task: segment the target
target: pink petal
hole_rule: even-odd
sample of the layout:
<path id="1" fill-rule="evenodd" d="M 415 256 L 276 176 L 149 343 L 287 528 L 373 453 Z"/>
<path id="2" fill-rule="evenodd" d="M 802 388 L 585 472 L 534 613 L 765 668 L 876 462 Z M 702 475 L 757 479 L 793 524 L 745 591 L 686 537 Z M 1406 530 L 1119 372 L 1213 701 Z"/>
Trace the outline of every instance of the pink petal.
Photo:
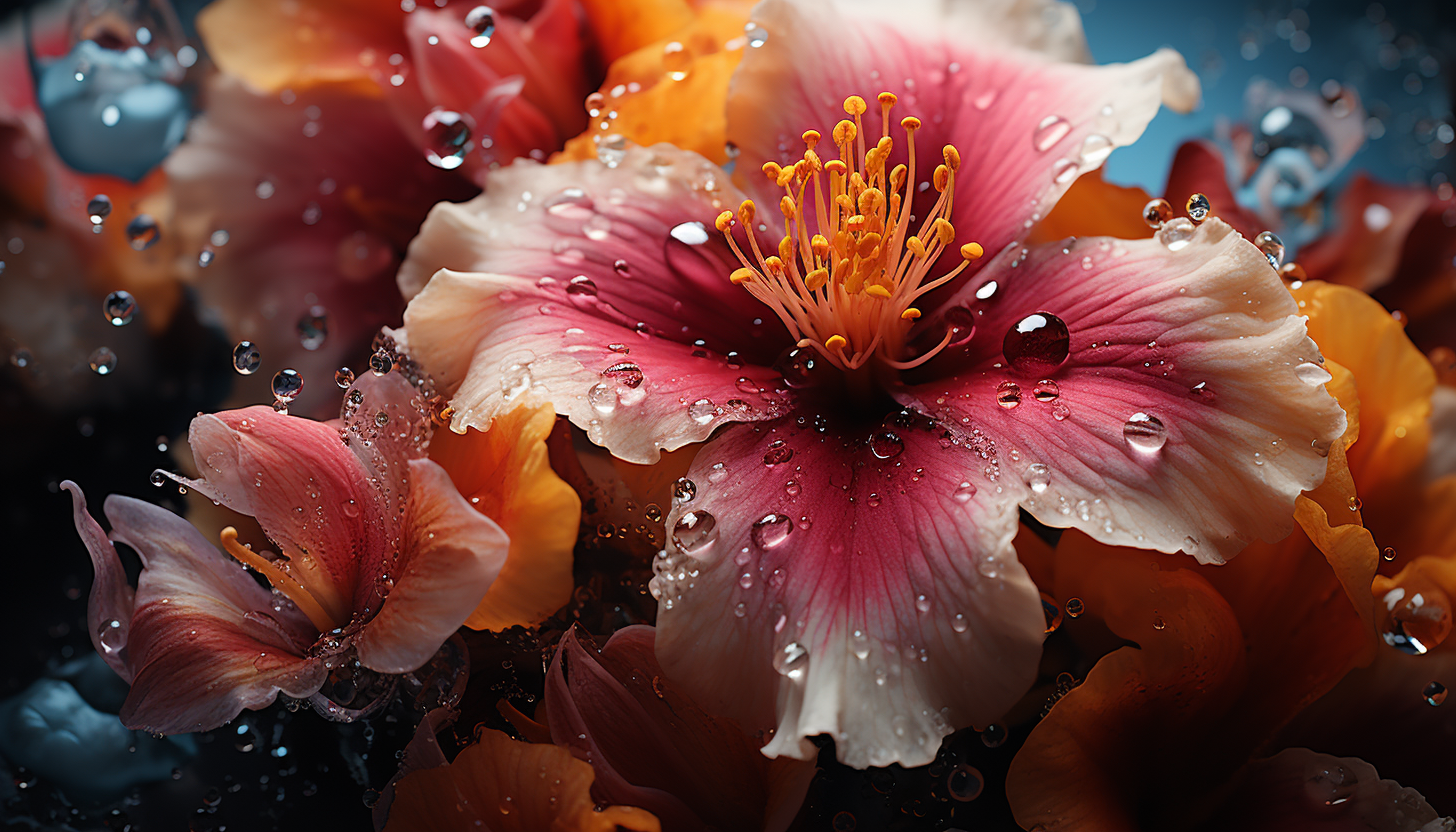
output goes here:
<path id="1" fill-rule="evenodd" d="M 1074 20 L 1046 30 L 1042 17 L 1073 14 L 1062 4 L 1035 2 L 997 9 L 966 3 L 947 16 L 944 3 L 861 4 L 829 11 L 817 0 L 771 0 L 756 7 L 752 22 L 767 32 L 766 43 L 747 52 L 734 78 L 728 104 L 728 137 L 742 150 L 736 165 L 746 189 L 767 209 L 784 194 L 758 172 L 763 162 L 793 163 L 803 151 L 802 132 L 813 128 L 827 137 L 844 114 L 843 101 L 858 94 L 871 104 L 864 122 L 871 141 L 881 136 L 875 95 L 886 90 L 900 97 L 893 119 L 915 114 L 923 124 L 916 137 L 915 179 L 929 179 L 947 143 L 957 146 L 964 164 L 955 178 L 955 208 L 950 218 L 958 232 L 955 246 L 975 240 L 993 253 L 1032 227 L 1079 174 L 1098 167 L 1111 150 L 1135 141 L 1163 103 L 1185 112 L 1198 101 L 1198 84 L 1177 53 L 1165 49 L 1134 63 L 1097 66 L 1057 62 L 1085 55 Z M 929 189 L 916 200 L 916 214 L 927 216 L 937 194 Z M 902 135 L 896 127 L 891 164 L 907 161 Z M 1050 47 L 1053 57 L 1018 47 Z M 833 159 L 833 146 L 820 149 Z"/>
<path id="2" fill-rule="evenodd" d="M 771 762 L 758 753 L 758 745 L 734 723 L 708 715 L 664 676 L 654 656 L 654 629 L 638 625 L 615 632 L 601 653 L 584 648 L 572 629 L 563 637 L 547 677 L 545 705 L 554 741 L 592 763 L 597 775 L 595 787 L 603 801 L 641 807 L 651 812 L 672 829 L 783 829 L 801 804 L 816 768 L 811 762 Z M 785 815 L 777 826 L 771 821 Z"/>
<path id="3" fill-rule="evenodd" d="M 804 738 L 824 732 L 834 738 L 839 761 L 855 766 L 926 765 L 953 728 L 996 721 L 1023 694 L 1035 675 L 1045 625 L 1037 590 L 1016 558 L 1011 544 L 1018 525 L 1014 499 L 980 477 L 979 445 L 963 446 L 919 415 L 905 414 L 880 424 L 844 422 L 834 414 L 727 430 L 700 451 L 687 477 L 696 484 L 696 498 L 675 507 L 667 521 L 673 545 L 655 564 L 654 593 L 659 599 L 657 654 L 669 677 L 698 699 L 753 727 L 777 726 L 764 754 L 812 760 L 816 749 Z"/>
<path id="4" fill-rule="evenodd" d="M 91 557 L 94 575 L 87 608 L 87 625 L 94 648 L 107 664 L 124 680 L 131 683 L 133 674 L 127 662 L 126 649 L 134 607 L 134 590 L 129 584 L 122 564 L 111 541 L 87 510 L 84 494 L 78 485 L 68 479 L 60 486 L 71 494 L 74 524 Z"/>
<path id="5" fill-rule="evenodd" d="M 169 512 L 139 500 L 113 495 L 104 504 L 114 540 L 132 547 L 144 561 L 126 643 L 126 660 L 135 677 L 120 716 L 128 727 L 162 734 L 206 730 L 227 723 L 243 709 L 259 709 L 271 703 L 279 691 L 302 699 L 317 690 L 328 673 L 319 660 L 304 658 L 304 650 L 318 634 L 292 604 L 257 584 L 240 565 L 215 550 L 191 524 Z"/>
<path id="6" fill-rule="evenodd" d="M 769 310 L 727 279 L 737 262 L 712 224 L 721 206 L 737 206 L 738 195 L 721 180 L 722 173 L 697 155 L 663 146 L 631 150 L 615 169 L 594 161 L 548 166 L 519 163 L 493 174 L 490 193 L 466 205 L 438 205 L 413 245 L 400 279 L 406 294 L 434 275 L 405 312 L 405 331 L 395 334 L 405 351 L 453 395 L 454 429 L 485 428 L 508 407 L 551 405 L 620 458 L 639 463 L 654 462 L 660 452 L 705 439 L 720 423 L 770 418 L 781 412 L 785 391 L 769 364 L 789 344 L 785 331 Z"/>
<path id="7" fill-rule="evenodd" d="M 990 454 L 975 481 L 984 488 L 990 478 L 1046 525 L 1080 528 L 1104 542 L 1170 552 L 1182 550 L 1207 563 L 1223 562 L 1254 537 L 1278 541 L 1291 530 L 1293 499 L 1323 481 L 1328 447 L 1345 429 L 1344 413 L 1322 386 L 1329 377 L 1293 301 L 1261 253 L 1218 220 L 1208 220 L 1175 251 L 1156 239 L 1129 241 L 1091 239 L 1004 252 L 950 302 L 976 319 L 976 335 L 960 353 L 936 358 L 926 373 L 937 377 L 907 389 L 899 398 L 963 435 L 979 435 L 989 442 Z M 1025 317 L 1041 311 L 1061 318 L 1070 333 L 1070 356 L 1056 370 L 1007 366 L 1003 337 Z M 998 405 L 998 385 L 1017 385 L 1020 404 L 1009 408 Z M 1044 378 L 1060 389 L 1054 400 L 1038 401 L 1036 390 Z M 991 280 L 999 285 L 986 301 L 977 299 Z"/>
<path id="8" fill-rule="evenodd" d="M 404 556 L 396 567 L 400 571 L 379 612 L 361 631 L 356 644 L 361 663 L 384 674 L 414 671 L 431 658 L 443 642 L 457 630 L 481 600 L 505 561 L 510 541 L 494 522 L 473 510 L 455 488 L 443 468 L 426 458 L 408 462 L 411 486 Z"/>

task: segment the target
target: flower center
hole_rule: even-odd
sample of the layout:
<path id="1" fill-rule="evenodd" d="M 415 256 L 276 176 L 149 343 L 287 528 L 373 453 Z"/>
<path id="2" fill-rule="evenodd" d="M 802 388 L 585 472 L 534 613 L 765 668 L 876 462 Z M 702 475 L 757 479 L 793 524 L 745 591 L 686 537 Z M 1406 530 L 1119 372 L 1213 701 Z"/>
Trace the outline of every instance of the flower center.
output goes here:
<path id="1" fill-rule="evenodd" d="M 291 559 L 272 560 L 238 542 L 236 528 L 229 526 L 220 531 L 220 538 L 224 550 L 239 561 L 262 574 L 276 590 L 288 597 L 322 634 L 344 626 L 351 618 L 350 607 L 327 574 L 311 559 L 306 556 L 295 562 Z"/>
<path id="2" fill-rule="evenodd" d="M 882 127 L 878 142 L 867 145 L 863 122 L 867 102 L 853 95 L 842 104 L 849 117 L 837 123 L 831 136 L 841 158 L 823 163 L 815 150 L 822 134 L 810 129 L 802 135 L 806 146 L 802 159 L 787 167 L 767 162 L 762 171 L 786 192 L 779 202 L 785 229 L 776 254 L 763 255 L 751 230 L 757 206 L 745 199 L 735 218 L 747 229 L 752 259 L 742 251 L 729 231 L 735 220 L 734 211 L 723 211 L 715 222 L 742 264 L 729 278 L 773 310 L 802 348 L 812 347 L 841 370 L 856 370 L 874 358 L 896 369 L 908 369 L 929 360 L 951 341 L 952 330 L 932 349 L 908 361 L 905 354 L 911 327 L 922 314 L 914 304 L 921 296 L 955 278 L 968 264 L 985 253 L 977 242 L 960 246 L 961 263 L 940 278 L 926 280 L 935 261 L 956 238 L 950 221 L 954 176 L 962 160 L 953 144 L 943 147 L 944 163 L 936 166 L 931 181 L 940 198 L 911 235 L 913 194 L 906 198 L 905 185 L 916 181 L 914 137 L 921 120 L 912 116 L 899 120 L 906 137 L 909 164 L 886 169 L 893 148 L 889 116 L 897 97 L 887 91 L 879 94 Z"/>

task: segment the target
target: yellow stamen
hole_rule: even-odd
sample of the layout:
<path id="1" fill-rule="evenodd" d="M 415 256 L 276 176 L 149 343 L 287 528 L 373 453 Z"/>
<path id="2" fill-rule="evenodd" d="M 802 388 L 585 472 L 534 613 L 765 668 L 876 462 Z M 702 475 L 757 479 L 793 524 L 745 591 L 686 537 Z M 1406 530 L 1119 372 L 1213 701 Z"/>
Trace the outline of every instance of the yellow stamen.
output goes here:
<path id="1" fill-rule="evenodd" d="M 221 530 L 220 537 L 223 549 L 232 557 L 263 575 L 275 589 L 290 599 L 321 633 L 344 626 L 350 620 L 350 608 L 327 575 L 306 557 L 296 561 L 289 559 L 271 560 L 239 543 L 236 529 L 230 526 Z"/>
<path id="2" fill-rule="evenodd" d="M 896 140 L 889 135 L 896 95 L 879 94 L 883 135 L 867 142 L 862 118 L 869 108 L 863 97 L 849 96 L 843 103 L 848 118 L 835 123 L 830 135 L 840 158 L 821 161 L 815 149 L 822 136 L 816 129 L 803 132 L 803 157 L 787 167 L 766 162 L 762 173 L 779 187 L 784 230 L 775 252 L 761 251 L 753 234 L 749 235 L 750 251 L 743 251 L 729 231 L 735 216 L 724 211 L 717 223 L 742 265 L 729 277 L 771 308 L 800 346 L 813 346 L 840 369 L 856 369 L 875 359 L 895 368 L 915 367 L 943 348 L 949 340 L 910 360 L 905 355 L 912 325 L 923 315 L 913 303 L 929 291 L 953 279 L 985 251 L 975 242 L 960 246 L 961 262 L 940 278 L 930 279 L 930 272 L 939 256 L 955 243 L 956 230 L 949 219 L 961 156 L 952 144 L 942 148 L 943 161 L 930 174 L 938 199 L 912 229 L 912 205 L 916 193 L 915 136 L 922 122 L 912 115 L 900 120 L 908 165 L 889 166 Z M 735 218 L 746 227 L 754 221 L 754 202 L 744 201 Z"/>

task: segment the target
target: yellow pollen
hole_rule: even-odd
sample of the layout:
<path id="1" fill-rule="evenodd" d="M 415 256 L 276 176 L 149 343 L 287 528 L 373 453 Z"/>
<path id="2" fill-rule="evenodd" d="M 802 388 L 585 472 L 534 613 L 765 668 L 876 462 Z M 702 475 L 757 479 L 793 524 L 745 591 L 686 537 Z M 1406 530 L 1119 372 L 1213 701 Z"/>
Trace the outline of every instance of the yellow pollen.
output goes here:
<path id="1" fill-rule="evenodd" d="M 916 366 L 934 356 L 950 341 L 950 331 L 938 345 L 912 359 L 906 355 L 912 325 L 923 316 L 914 303 L 927 292 L 950 281 L 985 252 L 978 243 L 960 245 L 961 262 L 943 276 L 931 279 L 930 272 L 940 255 L 955 243 L 956 230 L 949 219 L 961 156 L 952 144 L 942 148 L 944 163 L 936 165 L 929 177 L 938 197 L 924 218 L 911 219 L 916 183 L 915 134 L 922 122 L 912 115 L 901 119 L 907 164 L 889 165 L 898 140 L 890 135 L 896 96 L 887 92 L 876 97 L 881 109 L 882 136 L 867 138 L 863 118 L 869 107 L 861 96 L 848 96 L 842 106 L 849 117 L 835 124 L 830 135 L 840 158 L 822 161 L 815 149 L 822 136 L 817 130 L 805 130 L 802 158 L 787 166 L 765 162 L 762 173 L 784 191 L 779 204 L 784 230 L 775 252 L 762 251 L 752 231 L 756 205 L 745 200 L 735 213 L 724 210 L 715 222 L 742 264 L 729 277 L 769 307 L 801 347 L 813 347 L 842 370 L 858 369 L 874 359 L 900 370 Z M 730 232 L 734 221 L 749 228 L 749 251 L 743 250 Z"/>
<path id="2" fill-rule="evenodd" d="M 321 633 L 346 625 L 351 617 L 349 606 L 327 574 L 309 558 L 272 560 L 238 543 L 236 528 L 229 526 L 220 531 L 220 540 L 225 551 L 239 561 L 263 575 L 275 589 L 290 599 Z"/>

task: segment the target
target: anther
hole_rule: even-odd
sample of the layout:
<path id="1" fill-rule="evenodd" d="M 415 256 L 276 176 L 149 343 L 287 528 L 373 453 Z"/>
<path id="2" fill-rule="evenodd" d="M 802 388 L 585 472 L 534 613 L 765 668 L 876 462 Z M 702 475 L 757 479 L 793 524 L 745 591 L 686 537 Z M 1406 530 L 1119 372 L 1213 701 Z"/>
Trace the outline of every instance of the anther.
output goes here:
<path id="1" fill-rule="evenodd" d="M 836 334 L 825 340 L 824 345 L 829 351 L 836 351 L 846 346 L 848 342 L 843 336 Z"/>
<path id="2" fill-rule="evenodd" d="M 852 95 L 844 99 L 843 108 L 846 113 L 856 117 L 866 112 L 867 108 L 866 102 L 860 96 Z"/>
<path id="3" fill-rule="evenodd" d="M 901 320 L 912 320 L 920 318 L 921 314 L 920 310 L 914 307 L 910 307 L 901 312 Z"/>
<path id="4" fill-rule="evenodd" d="M 755 217 L 756 209 L 755 203 L 751 200 L 744 200 L 740 205 L 738 211 L 739 220 L 746 228 L 751 226 Z"/>
<path id="5" fill-rule="evenodd" d="M 726 233 L 731 226 L 733 219 L 733 212 L 725 210 L 718 215 L 715 221 L 715 226 L 718 231 Z"/>
<path id="6" fill-rule="evenodd" d="M 821 138 L 821 134 L 816 130 L 811 129 L 805 131 L 802 135 L 802 139 L 806 144 L 808 149 L 813 150 Z"/>
<path id="7" fill-rule="evenodd" d="M 751 280 L 755 275 L 754 270 L 745 267 L 734 270 L 730 275 L 729 280 L 735 285 L 741 285 Z"/>
<path id="8" fill-rule="evenodd" d="M 943 149 L 943 156 L 947 167 L 952 171 L 957 171 L 961 163 L 961 157 L 954 145 L 946 144 Z"/>
<path id="9" fill-rule="evenodd" d="M 921 120 L 914 116 L 907 116 L 900 121 L 901 127 L 908 132 L 912 132 L 921 127 Z"/>
<path id="10" fill-rule="evenodd" d="M 960 252 L 963 258 L 967 260 L 975 260 L 981 258 L 984 254 L 984 249 L 979 243 L 973 242 L 961 245 Z"/>

